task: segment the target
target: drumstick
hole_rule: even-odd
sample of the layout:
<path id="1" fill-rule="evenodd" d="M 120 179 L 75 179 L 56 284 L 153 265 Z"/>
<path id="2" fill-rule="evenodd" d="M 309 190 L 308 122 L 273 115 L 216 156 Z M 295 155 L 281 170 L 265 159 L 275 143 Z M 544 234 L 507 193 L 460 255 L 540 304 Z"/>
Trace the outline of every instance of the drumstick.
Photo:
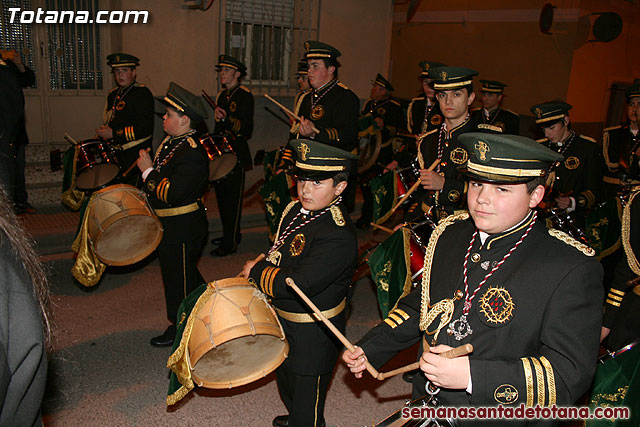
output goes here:
<path id="1" fill-rule="evenodd" d="M 205 99 L 209 104 L 212 108 L 214 111 L 217 107 L 217 105 L 213 99 L 208 95 L 204 89 L 203 88 L 202 93 Z"/>
<path id="2" fill-rule="evenodd" d="M 392 229 L 385 227 L 375 223 L 376 222 L 371 222 L 370 225 L 375 228 L 379 229 L 386 232 L 390 234 L 393 234 L 394 232 Z"/>
<path id="3" fill-rule="evenodd" d="M 382 381 L 393 376 L 418 369 L 420 366 L 420 362 L 416 362 L 409 365 L 390 371 L 378 374 L 377 379 Z M 439 354 L 439 356 L 451 359 L 471 353 L 473 350 L 473 346 L 468 343 L 463 345 L 447 351 L 447 352 Z"/>
<path id="4" fill-rule="evenodd" d="M 78 145 L 78 142 L 73 139 L 69 134 L 65 132 L 64 137 L 65 139 L 73 145 Z"/>
<path id="5" fill-rule="evenodd" d="M 267 94 L 265 92 L 264 96 L 268 99 L 274 103 L 292 118 L 298 121 L 300 121 L 300 117 L 296 115 L 286 107 L 277 101 Z M 320 132 L 312 123 L 312 130 L 317 133 L 321 133 Z"/>
<path id="6" fill-rule="evenodd" d="M 354 352 L 355 348 L 347 338 L 334 326 L 332 322 L 327 319 L 318 308 L 304 293 L 295 283 L 293 279 L 289 278 L 286 278 L 286 282 L 305 302 L 314 312 L 317 316 L 331 331 L 342 343 L 350 352 Z M 365 359 L 366 370 L 375 378 L 377 378 L 379 374 L 375 368 L 367 361 Z"/>
<path id="7" fill-rule="evenodd" d="M 265 254 L 263 253 L 259 254 L 253 261 L 256 263 L 260 261 L 265 258 Z M 235 277 L 239 277 L 243 276 L 243 272 L 241 272 Z"/>
<path id="8" fill-rule="evenodd" d="M 419 186 L 421 182 L 419 178 L 418 180 L 407 192 L 400 200 L 391 210 L 390 212 L 391 214 L 395 212 L 406 200 Z M 436 167 L 440 161 L 440 159 L 436 159 L 427 170 L 428 171 L 433 171 Z"/>
<path id="9" fill-rule="evenodd" d="M 121 175 L 124 177 L 126 177 L 134 168 L 137 164 L 137 162 L 135 162 L 130 165 L 130 167 Z M 145 152 L 149 153 L 151 149 L 146 147 Z"/>

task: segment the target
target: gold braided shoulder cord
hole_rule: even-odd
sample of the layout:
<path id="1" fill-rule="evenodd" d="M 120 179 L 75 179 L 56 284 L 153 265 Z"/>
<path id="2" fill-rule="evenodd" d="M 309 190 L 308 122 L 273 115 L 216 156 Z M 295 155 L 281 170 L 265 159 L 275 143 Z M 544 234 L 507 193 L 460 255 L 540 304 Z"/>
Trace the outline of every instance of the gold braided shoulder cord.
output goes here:
<path id="1" fill-rule="evenodd" d="M 278 240 L 280 233 L 281 226 L 284 219 L 289 212 L 297 202 L 297 200 L 296 200 L 289 202 L 289 203 L 285 208 L 280 219 L 277 232 L 275 236 L 274 242 Z"/>
<path id="2" fill-rule="evenodd" d="M 633 251 L 633 249 L 630 244 L 631 220 L 631 207 L 634 200 L 637 195 L 640 194 L 640 190 L 632 194 L 623 211 L 622 224 L 622 242 L 625 253 L 627 257 L 629 267 L 636 275 L 640 275 L 640 263 Z"/>
<path id="3" fill-rule="evenodd" d="M 466 212 L 447 217 L 440 222 L 431 235 L 425 252 L 424 265 L 422 280 L 421 298 L 420 321 L 419 325 L 420 329 L 430 335 L 434 335 L 433 342 L 437 342 L 437 338 L 440 331 L 443 328 L 450 322 L 453 314 L 454 302 L 462 297 L 459 291 L 455 293 L 453 298 L 441 300 L 433 306 L 430 305 L 430 280 L 433 258 L 438 240 L 443 233 L 446 227 L 459 220 L 466 220 L 470 215 Z M 442 315 L 438 326 L 434 332 L 428 332 L 427 329 L 440 313 Z"/>

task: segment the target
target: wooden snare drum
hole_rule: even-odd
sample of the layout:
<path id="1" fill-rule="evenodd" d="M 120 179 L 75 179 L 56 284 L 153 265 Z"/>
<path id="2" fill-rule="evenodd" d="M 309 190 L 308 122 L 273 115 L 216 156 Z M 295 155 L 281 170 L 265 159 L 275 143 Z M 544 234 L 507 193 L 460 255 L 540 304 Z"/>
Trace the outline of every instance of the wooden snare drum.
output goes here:
<path id="1" fill-rule="evenodd" d="M 264 377 L 274 370 L 284 361 L 288 354 L 289 346 L 275 312 L 266 299 L 265 295 L 243 278 L 239 277 L 214 281 L 208 285 L 216 291 L 196 314 L 188 344 L 189 362 L 194 383 L 200 386 L 215 389 L 224 389 L 244 385 Z"/>
<path id="2" fill-rule="evenodd" d="M 162 225 L 148 204 L 144 192 L 130 185 L 124 184 L 117 184 L 105 188 L 96 192 L 87 209 L 88 221 L 88 232 L 94 251 L 100 260 L 108 265 L 121 266 L 133 264 L 145 258 L 155 250 L 161 241 L 163 233 Z"/>

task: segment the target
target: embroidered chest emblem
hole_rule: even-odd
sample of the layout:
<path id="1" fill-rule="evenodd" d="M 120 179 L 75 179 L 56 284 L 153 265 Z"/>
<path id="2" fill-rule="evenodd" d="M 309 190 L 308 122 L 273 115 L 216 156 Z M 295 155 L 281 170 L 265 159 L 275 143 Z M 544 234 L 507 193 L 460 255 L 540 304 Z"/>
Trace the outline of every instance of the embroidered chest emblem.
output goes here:
<path id="1" fill-rule="evenodd" d="M 117 109 L 115 110 L 121 111 L 125 108 L 126 104 L 124 100 L 122 100 L 118 102 L 115 107 Z"/>
<path id="2" fill-rule="evenodd" d="M 430 122 L 431 122 L 432 125 L 437 126 L 441 124 L 443 120 L 442 116 L 438 114 L 434 114 L 431 118 Z"/>
<path id="3" fill-rule="evenodd" d="M 484 294 L 480 300 L 480 310 L 484 315 L 489 323 L 498 324 L 502 324 L 507 322 L 512 318 L 515 307 L 510 294 L 506 289 L 499 287 L 490 287 Z"/>
<path id="4" fill-rule="evenodd" d="M 316 106 L 311 109 L 311 118 L 315 120 L 322 119 L 320 118 L 324 117 L 325 112 L 323 106 L 319 105 Z"/>
<path id="5" fill-rule="evenodd" d="M 574 156 L 570 156 L 565 160 L 564 164 L 567 169 L 573 170 L 578 168 L 580 164 L 580 162 L 578 158 Z"/>
<path id="6" fill-rule="evenodd" d="M 451 151 L 450 157 L 451 161 L 455 163 L 456 164 L 461 165 L 466 163 L 468 159 L 468 154 L 466 150 L 460 147 L 457 147 Z"/>
<path id="7" fill-rule="evenodd" d="M 231 112 L 235 112 L 237 109 L 237 104 L 235 102 L 231 102 L 229 105 L 229 109 Z"/>
<path id="8" fill-rule="evenodd" d="M 486 143 L 482 141 L 478 141 L 478 143 L 473 147 L 477 150 L 479 160 L 485 162 L 487 161 L 487 153 L 491 152 L 490 151 L 490 148 Z"/>
<path id="9" fill-rule="evenodd" d="M 379 107 L 376 111 L 379 115 L 384 116 L 386 113 L 386 109 L 382 107 Z"/>
<path id="10" fill-rule="evenodd" d="M 306 240 L 304 235 L 302 234 L 297 234 L 293 239 L 291 243 L 289 248 L 291 256 L 295 257 L 301 254 L 304 249 Z"/>

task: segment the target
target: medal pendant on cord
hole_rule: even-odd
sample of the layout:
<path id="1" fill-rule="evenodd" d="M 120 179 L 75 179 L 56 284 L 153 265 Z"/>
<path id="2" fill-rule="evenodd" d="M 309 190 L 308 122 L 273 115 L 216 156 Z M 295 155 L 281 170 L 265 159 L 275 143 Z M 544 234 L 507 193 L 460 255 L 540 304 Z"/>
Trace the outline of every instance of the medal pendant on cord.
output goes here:
<path id="1" fill-rule="evenodd" d="M 453 321 L 448 327 L 447 332 L 451 335 L 453 335 L 456 340 L 459 341 L 474 333 L 467 319 L 467 314 L 463 314 L 460 318 Z"/>
<path id="2" fill-rule="evenodd" d="M 282 256 L 281 252 L 278 250 L 274 250 L 267 256 L 266 260 L 272 263 L 276 266 L 279 266 Z"/>

